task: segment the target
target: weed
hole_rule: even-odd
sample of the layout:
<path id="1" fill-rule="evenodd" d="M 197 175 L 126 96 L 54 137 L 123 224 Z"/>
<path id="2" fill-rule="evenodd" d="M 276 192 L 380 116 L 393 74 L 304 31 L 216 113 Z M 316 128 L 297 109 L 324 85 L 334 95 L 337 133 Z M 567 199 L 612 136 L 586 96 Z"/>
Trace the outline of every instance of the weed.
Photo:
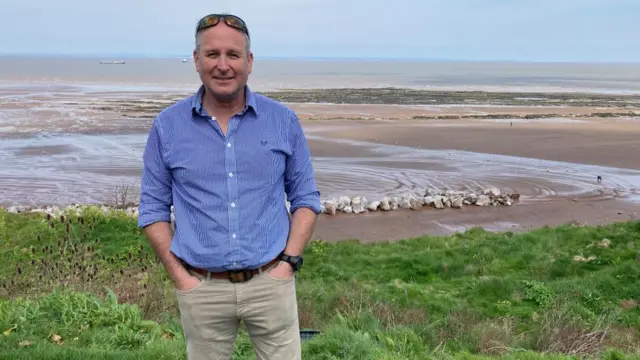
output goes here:
<path id="1" fill-rule="evenodd" d="M 493 234 L 477 228 L 456 236 L 415 238 L 396 242 L 364 245 L 354 241 L 331 243 L 320 240 L 311 242 L 305 256 L 305 267 L 296 280 L 301 328 L 321 329 L 323 333 L 303 344 L 304 359 L 479 359 L 489 356 L 517 359 L 563 359 L 567 356 L 600 357 L 614 360 L 639 351 L 640 338 L 636 328 L 640 322 L 640 287 L 636 256 L 640 238 L 640 221 L 597 227 L 568 226 L 542 229 L 524 234 Z M 1 258 L 0 269 L 0 357 L 20 359 L 93 358 L 112 359 L 185 358 L 183 337 L 172 283 L 133 219 L 120 209 L 107 213 L 100 206 L 66 211 L 62 215 L 0 213 Z M 241 330 L 234 348 L 234 359 L 254 359 L 251 343 L 245 330 Z M 612 261 L 573 261 L 575 253 Z M 604 239 L 610 239 L 610 246 L 588 246 Z"/>

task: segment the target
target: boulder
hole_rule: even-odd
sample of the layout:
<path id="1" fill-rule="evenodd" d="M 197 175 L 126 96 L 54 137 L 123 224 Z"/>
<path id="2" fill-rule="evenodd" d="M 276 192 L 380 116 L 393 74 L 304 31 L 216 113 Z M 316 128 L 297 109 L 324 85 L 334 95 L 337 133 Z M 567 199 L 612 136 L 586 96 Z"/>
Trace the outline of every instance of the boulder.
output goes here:
<path id="1" fill-rule="evenodd" d="M 425 196 L 435 196 L 440 195 L 440 192 L 433 188 L 427 188 L 425 192 Z"/>
<path id="2" fill-rule="evenodd" d="M 458 209 L 463 207 L 464 199 L 462 196 L 457 196 L 457 195 L 450 198 L 451 206 L 453 208 L 458 208 Z"/>
<path id="3" fill-rule="evenodd" d="M 396 210 L 399 208 L 400 198 L 398 197 L 390 197 L 389 204 L 392 211 Z"/>
<path id="4" fill-rule="evenodd" d="M 19 205 L 15 206 L 11 206 L 6 210 L 10 213 L 23 213 L 27 211 L 27 209 L 25 206 Z"/>
<path id="5" fill-rule="evenodd" d="M 464 203 L 468 205 L 472 205 L 476 203 L 478 196 L 477 194 L 473 193 L 469 193 L 465 195 L 464 199 Z"/>
<path id="6" fill-rule="evenodd" d="M 367 201 L 366 197 L 354 196 L 356 197 L 351 198 L 351 205 L 353 213 L 357 214 L 362 213 L 366 211 Z"/>
<path id="7" fill-rule="evenodd" d="M 133 216 L 138 210 L 137 206 L 133 206 L 135 207 L 129 207 L 125 209 L 125 213 L 129 216 Z"/>
<path id="8" fill-rule="evenodd" d="M 337 201 L 337 210 L 339 211 L 343 211 L 345 207 L 350 206 L 351 204 L 351 198 L 347 196 L 340 196 Z"/>
<path id="9" fill-rule="evenodd" d="M 491 187 L 486 189 L 485 189 L 483 193 L 485 195 L 489 195 L 495 197 L 497 197 L 501 195 L 501 190 L 495 187 Z"/>
<path id="10" fill-rule="evenodd" d="M 402 197 L 400 198 L 399 207 L 402 209 L 410 209 L 411 207 L 411 198 L 409 197 Z"/>
<path id="11" fill-rule="evenodd" d="M 464 192 L 460 191 L 449 190 L 445 191 L 444 196 L 446 196 L 450 198 L 457 196 L 463 196 L 465 195 Z"/>
<path id="12" fill-rule="evenodd" d="M 410 207 L 410 209 L 414 210 L 418 210 L 422 208 L 424 204 L 424 198 L 411 196 L 409 199 Z"/>
<path id="13" fill-rule="evenodd" d="M 433 207 L 434 205 L 435 197 L 433 196 L 425 196 L 423 199 L 424 203 L 424 207 L 425 206 Z"/>
<path id="14" fill-rule="evenodd" d="M 484 207 L 485 206 L 489 206 L 491 203 L 491 199 L 486 195 L 479 195 L 476 200 L 475 205 Z"/>
<path id="15" fill-rule="evenodd" d="M 332 215 L 335 215 L 338 209 L 338 202 L 335 200 L 329 200 L 324 202 L 324 213 Z"/>
<path id="16" fill-rule="evenodd" d="M 381 203 L 380 201 L 372 201 L 368 204 L 367 209 L 369 211 L 377 211 Z"/>
<path id="17" fill-rule="evenodd" d="M 384 197 L 380 202 L 379 208 L 383 211 L 391 211 L 391 202 L 389 198 L 388 197 Z"/>

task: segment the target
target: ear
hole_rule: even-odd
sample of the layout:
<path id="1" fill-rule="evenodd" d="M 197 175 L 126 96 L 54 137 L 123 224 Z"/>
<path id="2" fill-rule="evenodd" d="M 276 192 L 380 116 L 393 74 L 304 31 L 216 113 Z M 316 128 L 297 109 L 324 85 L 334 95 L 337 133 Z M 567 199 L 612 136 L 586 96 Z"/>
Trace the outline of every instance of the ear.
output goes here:
<path id="1" fill-rule="evenodd" d="M 252 66 L 254 57 L 252 52 L 250 52 L 248 56 L 248 73 L 251 74 L 252 72 Z"/>

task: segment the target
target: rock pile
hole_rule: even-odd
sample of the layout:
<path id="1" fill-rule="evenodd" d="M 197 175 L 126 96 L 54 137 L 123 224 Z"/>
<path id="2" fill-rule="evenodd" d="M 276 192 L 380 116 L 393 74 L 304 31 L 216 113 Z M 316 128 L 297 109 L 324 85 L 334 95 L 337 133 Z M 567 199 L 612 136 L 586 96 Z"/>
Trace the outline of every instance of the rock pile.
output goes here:
<path id="1" fill-rule="evenodd" d="M 447 190 L 439 191 L 431 188 L 426 190 L 423 194 L 409 194 L 405 196 L 391 196 L 376 200 L 371 200 L 364 196 L 341 196 L 336 199 L 322 201 L 321 208 L 323 214 L 334 215 L 338 213 L 353 213 L 357 214 L 376 211 L 392 211 L 400 209 L 418 210 L 427 207 L 438 209 L 453 208 L 461 208 L 465 206 L 510 206 L 520 198 L 519 194 L 504 193 L 497 188 L 491 187 L 479 193 Z M 15 206 L 8 207 L 7 211 L 13 213 L 38 212 L 55 216 L 66 213 L 83 214 L 86 208 L 92 208 L 105 214 L 119 211 L 130 217 L 138 217 L 138 206 L 131 206 L 121 209 L 105 205 L 87 205 L 74 204 L 64 207 L 52 205 L 43 207 Z M 174 218 L 172 206 L 172 219 Z"/>
<path id="2" fill-rule="evenodd" d="M 370 200 L 363 196 L 357 196 L 353 197 L 343 196 L 322 202 L 322 213 L 333 215 L 337 213 L 353 213 L 357 214 L 369 211 L 391 211 L 399 209 L 405 209 L 418 210 L 424 207 L 429 207 L 437 209 L 452 208 L 460 208 L 470 205 L 485 207 L 486 206 L 510 206 L 521 197 L 519 194 L 504 193 L 497 188 L 491 187 L 479 193 L 447 190 L 443 192 L 430 188 L 425 191 L 424 195 L 410 194 L 406 196 L 396 197 L 397 196 L 385 197 L 379 200 Z"/>
<path id="3" fill-rule="evenodd" d="M 73 214 L 78 216 L 83 215 L 85 210 L 88 209 L 96 210 L 105 214 L 111 213 L 116 211 L 120 211 L 128 216 L 137 217 L 138 215 L 138 206 L 131 206 L 124 208 L 119 208 L 112 206 L 104 205 L 76 204 L 72 204 L 64 207 L 62 207 L 55 205 L 49 205 L 42 207 L 35 207 L 19 205 L 20 206 L 11 206 L 5 209 L 11 213 L 38 213 L 49 214 L 53 216 L 58 216 L 64 214 Z"/>

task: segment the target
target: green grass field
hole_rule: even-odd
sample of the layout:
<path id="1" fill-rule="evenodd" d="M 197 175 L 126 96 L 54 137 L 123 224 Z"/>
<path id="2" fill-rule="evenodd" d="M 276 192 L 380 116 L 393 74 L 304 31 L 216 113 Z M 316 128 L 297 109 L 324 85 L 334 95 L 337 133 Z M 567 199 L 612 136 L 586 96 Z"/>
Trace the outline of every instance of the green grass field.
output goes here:
<path id="1" fill-rule="evenodd" d="M 349 241 L 339 243 L 311 242 L 305 254 L 305 265 L 297 280 L 301 327 L 322 330 L 321 334 L 303 344 L 303 359 L 324 359 L 568 359 L 588 357 L 604 359 L 640 359 L 640 222 L 636 221 L 600 227 L 565 226 L 518 234 L 508 233 L 496 234 L 477 229 L 448 237 L 426 237 L 373 245 Z M 0 332 L 0 359 L 187 359 L 173 288 L 134 219 L 116 212 L 106 215 L 91 207 L 82 217 L 72 214 L 49 219 L 40 214 L 10 214 L 0 210 Z M 255 359 L 248 335 L 242 329 L 235 347 L 234 359 Z"/>

